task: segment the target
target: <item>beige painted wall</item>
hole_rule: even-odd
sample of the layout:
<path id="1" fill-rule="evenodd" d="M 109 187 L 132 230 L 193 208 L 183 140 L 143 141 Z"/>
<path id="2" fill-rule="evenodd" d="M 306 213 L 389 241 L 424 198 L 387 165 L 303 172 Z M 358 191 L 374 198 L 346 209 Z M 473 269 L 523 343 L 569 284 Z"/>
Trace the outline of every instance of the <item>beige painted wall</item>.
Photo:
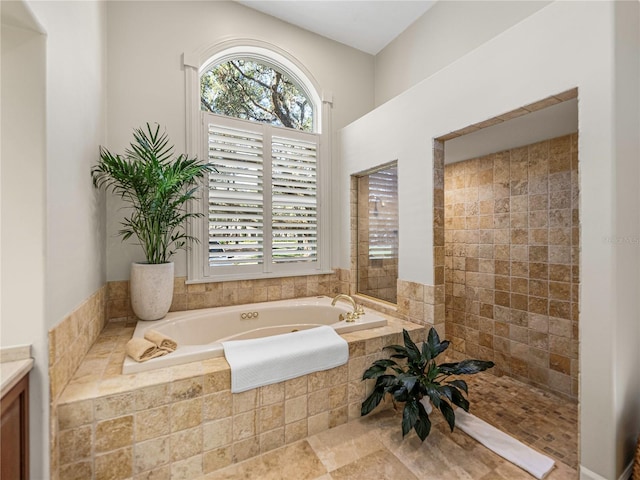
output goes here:
<path id="1" fill-rule="evenodd" d="M 308 69 L 322 89 L 320 94 L 333 95 L 333 111 L 332 120 L 334 131 L 357 119 L 373 108 L 373 57 L 351 48 L 303 30 L 233 2 L 108 2 L 109 43 L 108 48 L 109 148 L 119 153 L 130 142 L 132 129 L 148 121 L 157 122 L 165 126 L 178 151 L 185 151 L 185 75 L 181 65 L 181 56 L 235 38 L 257 39 L 271 43 L 284 50 L 297 59 Z M 108 280 L 127 280 L 131 261 L 143 260 L 142 251 L 137 247 L 122 243 L 116 234 L 121 213 L 119 200 L 109 197 L 108 203 L 107 240 Z M 186 276 L 185 254 L 181 252 L 176 257 L 176 276 Z M 335 192 L 331 199 L 338 205 Z M 335 217 L 339 211 L 333 210 Z"/>
<path id="2" fill-rule="evenodd" d="M 433 220 L 432 139 L 578 86 L 580 174 L 582 224 L 581 243 L 580 331 L 581 479 L 618 479 L 632 460 L 633 437 L 637 437 L 640 402 L 638 374 L 631 371 L 638 362 L 638 272 L 640 268 L 637 245 L 624 245 L 640 238 L 637 209 L 639 176 L 637 171 L 639 118 L 637 108 L 639 56 L 637 2 L 554 2 L 483 44 L 341 131 L 342 172 L 340 178 L 343 200 L 349 190 L 349 175 L 398 158 L 400 199 L 400 279 L 433 285 Z M 349 244 L 349 220 L 346 214 L 341 217 L 342 244 Z M 349 266 L 348 252 L 343 253 L 339 266 Z M 408 62 L 419 62 L 420 57 L 411 57 Z M 346 201 L 342 211 L 348 212 Z"/>
<path id="3" fill-rule="evenodd" d="M 615 69 L 614 106 L 618 113 L 615 124 L 615 157 L 628 160 L 619 163 L 615 176 L 615 201 L 617 208 L 612 216 L 615 227 L 615 237 L 607 240 L 614 251 L 618 276 L 615 304 L 619 307 L 615 325 L 613 386 L 617 414 L 616 419 L 616 446 L 618 453 L 616 460 L 617 472 L 622 471 L 626 466 L 627 459 L 635 454 L 635 445 L 640 434 L 640 375 L 637 368 L 640 364 L 640 323 L 639 319 L 640 297 L 638 293 L 640 281 L 640 243 L 638 209 L 640 202 L 640 190 L 637 185 L 640 174 L 640 76 L 640 2 L 615 2 Z M 585 348 L 584 354 L 589 355 Z"/>
<path id="4" fill-rule="evenodd" d="M 7 346 L 33 343 L 33 336 L 40 333 L 44 325 L 44 306 L 45 192 L 45 127 L 41 112 L 45 107 L 45 35 L 31 27 L 16 26 L 16 22 L 6 23 L 8 7 L 3 7 L 2 44 L 2 153 L 1 217 L 2 235 L 2 302 L 0 311 L 2 322 L 2 346 Z"/>
<path id="5" fill-rule="evenodd" d="M 375 61 L 375 105 L 379 106 L 465 55 L 550 3 L 546 1 L 470 1 L 439 1 L 404 32 L 377 55 Z M 457 79 L 452 86 L 457 85 L 462 88 L 466 79 Z"/>
<path id="6" fill-rule="evenodd" d="M 47 350 L 45 314 L 45 124 L 42 113 L 45 107 L 45 37 L 22 2 L 6 6 L 3 1 L 1 36 L 2 89 L 0 102 L 2 106 L 2 140 L 1 225 L 2 229 L 0 335 L 2 347 L 30 345 L 37 364 L 30 376 L 30 441 L 32 478 L 45 478 L 47 451 L 46 417 L 47 393 Z M 19 21 L 15 18 L 14 14 L 21 17 Z"/>
<path id="7" fill-rule="evenodd" d="M 49 424 L 48 331 L 104 284 L 105 278 L 104 231 L 105 215 L 104 202 L 91 186 L 89 170 L 97 155 L 98 146 L 105 141 L 105 88 L 104 81 L 105 13 L 104 4 L 97 2 L 2 2 L 3 22 L 20 9 L 29 19 L 18 23 L 21 28 L 2 27 L 2 346 L 31 344 L 35 365 L 30 378 L 31 479 L 48 478 Z"/>
<path id="8" fill-rule="evenodd" d="M 46 250 L 46 284 L 47 326 L 51 328 L 98 290 L 105 282 L 105 198 L 91 185 L 90 170 L 98 158 L 98 147 L 106 141 L 106 11 L 104 3 L 95 1 L 81 2 L 72 1 L 56 2 L 42 2 L 31 3 L 34 12 L 47 31 L 46 137 L 47 147 L 46 192 L 47 241 Z"/>

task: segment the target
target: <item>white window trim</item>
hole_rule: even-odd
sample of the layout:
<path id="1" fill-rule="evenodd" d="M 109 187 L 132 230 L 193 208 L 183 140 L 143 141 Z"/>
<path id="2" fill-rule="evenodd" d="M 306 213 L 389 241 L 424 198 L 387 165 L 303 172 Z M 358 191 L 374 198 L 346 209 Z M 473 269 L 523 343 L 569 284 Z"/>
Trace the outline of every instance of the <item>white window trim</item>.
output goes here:
<path id="1" fill-rule="evenodd" d="M 319 246 L 317 267 L 304 269 L 293 269 L 289 272 L 249 273 L 210 275 L 208 263 L 208 223 L 206 215 L 202 217 L 193 219 L 187 224 L 187 232 L 200 240 L 187 253 L 187 284 L 224 281 L 333 273 L 330 267 L 330 223 L 331 201 L 330 189 L 331 173 L 331 121 L 332 95 L 323 91 L 322 98 L 318 95 L 319 89 L 315 81 L 308 71 L 292 56 L 285 51 L 269 43 L 253 39 L 235 39 L 217 44 L 206 49 L 189 54 L 183 53 L 183 66 L 185 73 L 186 128 L 186 149 L 189 155 L 205 159 L 204 143 L 200 102 L 200 74 L 203 69 L 214 63 L 240 57 L 249 57 L 259 59 L 284 71 L 300 85 L 314 104 L 314 117 L 319 116 L 319 122 L 314 118 L 314 130 L 320 134 L 318 176 L 318 202 Z M 208 190 L 203 189 L 201 201 L 192 203 L 192 211 L 205 214 L 207 204 L 204 195 Z"/>

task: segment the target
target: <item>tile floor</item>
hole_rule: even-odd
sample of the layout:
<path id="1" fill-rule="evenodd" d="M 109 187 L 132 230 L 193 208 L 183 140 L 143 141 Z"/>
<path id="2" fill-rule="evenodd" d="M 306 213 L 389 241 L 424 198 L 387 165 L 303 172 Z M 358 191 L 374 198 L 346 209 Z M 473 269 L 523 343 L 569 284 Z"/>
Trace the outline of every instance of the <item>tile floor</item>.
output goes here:
<path id="1" fill-rule="evenodd" d="M 403 441 L 400 426 L 401 414 L 391 409 L 386 409 L 240 463 L 235 464 L 207 475 L 202 480 L 233 480 L 240 479 L 281 480 L 354 480 L 375 478 L 393 480 L 435 479 L 499 480 L 530 480 L 532 476 L 498 456 L 457 429 L 452 434 L 440 414 L 430 415 L 433 424 L 430 436 L 422 444 L 413 431 Z M 466 379 L 469 385 L 471 408 L 472 413 L 556 460 L 556 465 L 548 480 L 577 479 L 577 404 L 506 377 L 497 377 L 484 373 Z"/>

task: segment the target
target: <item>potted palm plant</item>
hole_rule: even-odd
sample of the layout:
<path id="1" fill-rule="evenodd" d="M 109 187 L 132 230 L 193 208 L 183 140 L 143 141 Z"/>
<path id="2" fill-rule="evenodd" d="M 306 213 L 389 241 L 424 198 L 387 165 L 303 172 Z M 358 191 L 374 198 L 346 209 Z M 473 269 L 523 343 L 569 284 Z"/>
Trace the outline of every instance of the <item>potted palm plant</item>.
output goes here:
<path id="1" fill-rule="evenodd" d="M 363 373 L 363 380 L 370 379 L 376 380 L 372 393 L 366 398 L 361 407 L 361 415 L 367 415 L 381 402 L 385 395 L 390 395 L 394 403 L 399 402 L 404 403 L 402 422 L 403 437 L 413 429 L 423 442 L 429 434 L 431 427 L 429 416 L 432 406 L 441 411 L 452 432 L 456 423 L 452 404 L 469 411 L 469 402 L 462 393 L 468 394 L 467 383 L 458 377 L 465 374 L 474 374 L 493 367 L 494 362 L 470 359 L 454 363 L 436 363 L 436 357 L 447 349 L 450 342 L 446 340 L 441 342 L 436 330 L 432 327 L 429 332 L 427 339 L 420 350 L 411 339 L 408 332 L 403 329 L 404 346 L 392 345 L 384 347 L 393 351 L 391 358 L 377 360 Z M 397 363 L 394 358 L 402 361 Z"/>
<path id="2" fill-rule="evenodd" d="M 161 132 L 159 124 L 152 127 L 148 122 L 145 128 L 134 129 L 134 140 L 123 155 L 113 154 L 106 148 L 100 146 L 100 161 L 91 171 L 94 186 L 119 196 L 129 206 L 130 214 L 121 221 L 122 229 L 118 232 L 123 241 L 136 237 L 144 252 L 147 261 L 132 263 L 130 279 L 130 292 L 132 308 L 137 317 L 144 320 L 156 320 L 164 317 L 170 308 L 173 293 L 174 263 L 170 260 L 177 250 L 187 248 L 189 242 L 198 240 L 186 233 L 184 221 L 202 214 L 188 211 L 188 203 L 195 199 L 199 182 L 208 172 L 216 170 L 212 166 L 183 154 L 174 157 L 174 146 L 170 144 L 166 132 Z"/>

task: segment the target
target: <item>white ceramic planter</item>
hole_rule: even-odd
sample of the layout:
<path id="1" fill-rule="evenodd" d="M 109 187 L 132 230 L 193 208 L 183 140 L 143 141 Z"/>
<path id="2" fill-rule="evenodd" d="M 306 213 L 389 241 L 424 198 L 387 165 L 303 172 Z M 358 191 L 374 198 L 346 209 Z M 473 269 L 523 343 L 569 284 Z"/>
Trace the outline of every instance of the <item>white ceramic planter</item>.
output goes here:
<path id="1" fill-rule="evenodd" d="M 163 318 L 168 312 L 172 302 L 174 279 L 174 262 L 160 264 L 132 263 L 130 275 L 130 293 L 132 309 L 137 317 L 142 320 L 158 320 Z"/>

